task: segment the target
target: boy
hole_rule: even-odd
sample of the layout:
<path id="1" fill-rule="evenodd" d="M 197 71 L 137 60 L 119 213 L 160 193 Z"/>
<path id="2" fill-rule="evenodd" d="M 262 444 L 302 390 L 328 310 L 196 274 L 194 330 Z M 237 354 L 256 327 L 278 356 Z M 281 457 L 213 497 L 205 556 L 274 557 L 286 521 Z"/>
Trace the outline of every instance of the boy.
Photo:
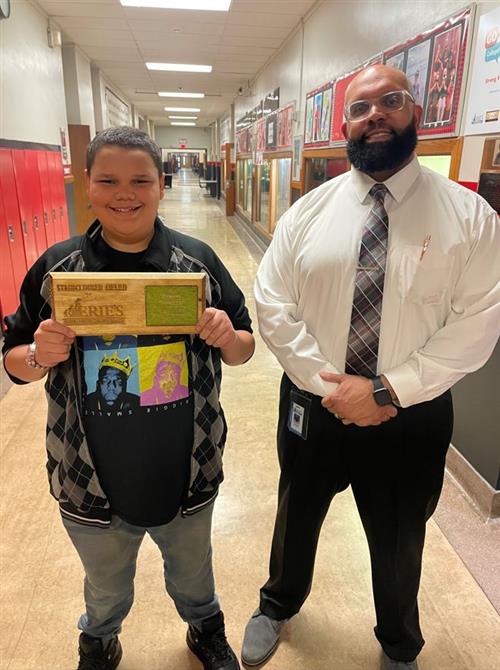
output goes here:
<path id="1" fill-rule="evenodd" d="M 14 382 L 25 383 L 45 378 L 48 403 L 47 441 L 49 481 L 52 495 L 58 500 L 64 525 L 85 569 L 85 613 L 80 617 L 79 670 L 115 670 L 123 653 L 117 636 L 133 602 L 133 583 L 138 550 L 147 531 L 163 555 L 166 587 L 181 617 L 188 623 L 187 644 L 207 670 L 238 670 L 239 664 L 225 637 L 223 617 L 214 588 L 210 539 L 213 504 L 223 477 L 221 460 L 227 429 L 219 398 L 222 360 L 232 366 L 246 362 L 254 352 L 254 340 L 244 297 L 215 253 L 204 243 L 165 227 L 157 216 L 157 208 L 165 190 L 160 148 L 142 131 L 122 126 L 104 131 L 94 138 L 87 150 L 87 194 L 97 218 L 85 234 L 54 245 L 31 267 L 21 287 L 21 305 L 10 321 L 3 350 L 5 368 Z M 49 271 L 139 271 L 206 272 L 207 307 L 197 326 L 197 336 L 159 336 L 75 337 L 73 330 L 51 319 Z M 161 395 L 149 391 L 157 382 L 157 370 L 166 366 L 177 371 L 174 382 L 164 381 Z"/>

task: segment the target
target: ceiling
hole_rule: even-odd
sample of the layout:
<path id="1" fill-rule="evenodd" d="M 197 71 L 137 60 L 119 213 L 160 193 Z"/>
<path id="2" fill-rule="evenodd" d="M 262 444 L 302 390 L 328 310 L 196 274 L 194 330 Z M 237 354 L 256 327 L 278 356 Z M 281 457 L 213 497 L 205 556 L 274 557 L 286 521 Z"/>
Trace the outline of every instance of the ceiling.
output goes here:
<path id="1" fill-rule="evenodd" d="M 169 125 L 168 113 L 163 110 L 165 106 L 202 108 L 196 125 L 206 126 L 224 114 L 236 96 L 239 88 L 247 89 L 248 83 L 269 59 L 276 53 L 303 16 L 313 7 L 317 0 L 232 0 L 229 12 L 158 9 L 123 7 L 118 0 L 35 0 L 63 30 L 63 43 L 75 43 L 115 86 L 119 88 L 143 115 L 148 115 L 158 125 Z M 213 65 L 211 74 L 159 72 L 147 71 L 145 62 L 163 62 Z M 203 92 L 207 96 L 203 99 L 183 99 L 159 98 L 157 91 L 177 91 L 179 87 L 188 92 Z"/>

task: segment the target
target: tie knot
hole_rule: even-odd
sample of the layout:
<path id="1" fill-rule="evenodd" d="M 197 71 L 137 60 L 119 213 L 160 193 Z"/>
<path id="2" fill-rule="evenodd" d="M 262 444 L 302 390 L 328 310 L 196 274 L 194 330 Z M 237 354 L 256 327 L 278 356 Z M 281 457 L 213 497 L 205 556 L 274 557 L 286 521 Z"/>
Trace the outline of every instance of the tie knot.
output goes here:
<path id="1" fill-rule="evenodd" d="M 372 186 L 369 192 L 372 198 L 377 202 L 384 202 L 385 197 L 388 191 L 387 187 L 381 183 L 377 183 Z"/>

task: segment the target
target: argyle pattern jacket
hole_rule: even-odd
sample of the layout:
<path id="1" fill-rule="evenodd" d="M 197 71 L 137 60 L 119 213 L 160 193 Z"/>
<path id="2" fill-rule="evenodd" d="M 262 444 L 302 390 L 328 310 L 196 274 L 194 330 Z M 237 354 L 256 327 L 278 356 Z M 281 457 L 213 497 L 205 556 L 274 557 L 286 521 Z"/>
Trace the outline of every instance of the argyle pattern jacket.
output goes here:
<path id="1" fill-rule="evenodd" d="M 47 465 L 51 493 L 59 502 L 62 515 L 82 524 L 107 527 L 111 520 L 110 505 L 98 479 L 83 427 L 81 402 L 82 394 L 81 363 L 77 346 L 74 345 L 69 360 L 50 369 L 45 386 L 48 403 L 48 416 L 46 433 Z M 188 492 L 181 511 L 183 515 L 193 514 L 208 505 L 217 494 L 219 484 L 223 480 L 222 457 L 227 431 L 225 418 L 219 399 L 221 384 L 221 360 L 219 350 L 206 345 L 201 338 L 192 335 L 190 351 L 194 405 L 194 436 Z M 224 281 L 241 296 L 237 329 L 242 328 L 252 331 L 243 296 L 222 264 L 209 247 L 198 241 L 167 229 L 158 218 L 155 224 L 154 247 L 150 262 L 160 270 L 172 272 L 204 272 L 206 276 L 206 305 L 224 309 L 220 283 L 202 260 L 187 254 L 175 241 L 184 239 L 199 245 L 205 257 L 214 264 Z M 51 317 L 50 278 L 48 272 L 82 272 L 88 270 L 82 248 L 76 248 L 52 265 L 44 274 L 40 292 L 42 299 L 37 322 Z M 86 235 L 76 239 L 91 241 L 93 236 L 100 235 L 101 229 L 99 222 L 95 222 Z M 4 351 L 22 342 L 10 342 L 8 337 Z M 161 259 L 167 248 L 169 252 L 168 262 Z M 100 269 L 93 262 L 92 270 Z"/>

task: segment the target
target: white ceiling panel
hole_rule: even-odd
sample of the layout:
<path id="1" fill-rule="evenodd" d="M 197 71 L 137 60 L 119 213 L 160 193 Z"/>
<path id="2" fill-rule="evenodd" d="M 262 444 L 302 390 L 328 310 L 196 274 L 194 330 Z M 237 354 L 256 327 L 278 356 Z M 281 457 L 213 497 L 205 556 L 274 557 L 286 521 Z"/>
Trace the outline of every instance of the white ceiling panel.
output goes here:
<path id="1" fill-rule="evenodd" d="M 238 88 L 247 84 L 265 63 L 276 53 L 303 16 L 316 4 L 316 0 L 233 0 L 229 12 L 170 10 L 123 7 L 118 0 L 35 0 L 62 29 L 64 41 L 75 43 L 86 53 L 93 65 L 100 68 L 104 76 L 122 90 L 139 111 L 167 125 L 168 121 L 164 106 L 197 106 L 201 108 L 198 125 L 208 124 L 223 114 L 236 96 Z M 211 74 L 149 72 L 144 65 L 147 61 L 211 64 L 214 68 Z M 204 92 L 211 95 L 201 100 L 159 98 L 156 94 L 158 90 L 178 90 Z M 136 91 L 151 91 L 151 94 Z"/>
<path id="2" fill-rule="evenodd" d="M 125 18 L 91 17 L 87 17 L 83 23 L 82 17 L 69 16 L 58 16 L 56 20 L 60 27 L 66 30 L 70 29 L 101 30 L 112 31 L 110 30 L 130 31 L 130 27 Z"/>
<path id="3" fill-rule="evenodd" d="M 55 0 L 41 0 L 38 2 L 49 15 L 54 18 L 62 16 L 77 17 L 102 17 L 119 18 L 123 17 L 123 8 L 115 2 L 109 4 L 106 2 L 84 2 L 80 0 L 79 2 L 71 2 L 64 0 L 60 2 Z"/>

